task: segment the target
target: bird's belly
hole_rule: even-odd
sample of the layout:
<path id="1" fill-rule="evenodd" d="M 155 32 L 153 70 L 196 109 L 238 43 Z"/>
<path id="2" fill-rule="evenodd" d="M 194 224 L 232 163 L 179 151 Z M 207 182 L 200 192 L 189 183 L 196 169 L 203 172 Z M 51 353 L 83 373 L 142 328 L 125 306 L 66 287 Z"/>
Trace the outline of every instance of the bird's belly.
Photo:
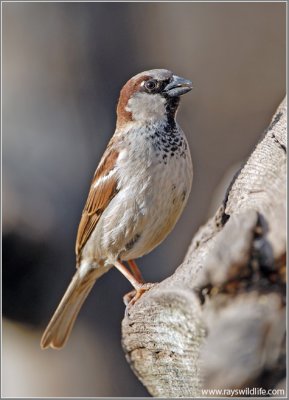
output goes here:
<path id="1" fill-rule="evenodd" d="M 163 198 L 164 203 L 162 210 L 158 209 L 157 207 L 151 211 L 149 217 L 145 219 L 145 224 L 142 224 L 141 228 L 137 234 L 126 245 L 121 254 L 121 259 L 126 260 L 138 258 L 150 252 L 159 244 L 160 244 L 171 231 L 175 225 L 180 215 L 183 208 L 183 201 L 179 198 L 174 198 L 174 199 L 166 197 L 167 198 Z M 158 199 L 157 203 L 162 199 Z"/>
<path id="2" fill-rule="evenodd" d="M 121 259 L 126 260 L 137 258 L 142 256 L 148 253 L 164 240 L 174 227 L 182 212 L 187 201 L 191 187 L 192 176 L 190 165 L 186 165 L 188 160 L 172 160 L 171 165 L 159 164 L 154 167 L 154 171 L 150 176 L 150 184 L 144 192 L 141 200 L 139 204 L 142 204 L 139 215 L 139 219 L 136 221 L 134 234 L 126 244 L 120 255 Z"/>
<path id="3" fill-rule="evenodd" d="M 118 258 L 125 260 L 138 258 L 148 253 L 165 239 L 176 223 L 187 201 L 191 187 L 192 171 L 190 158 L 175 158 L 165 163 L 156 163 L 149 169 L 138 169 L 134 175 L 128 176 L 121 189 L 111 201 L 101 217 L 86 245 L 84 251 L 89 253 L 89 257 L 98 260 L 114 260 Z"/>

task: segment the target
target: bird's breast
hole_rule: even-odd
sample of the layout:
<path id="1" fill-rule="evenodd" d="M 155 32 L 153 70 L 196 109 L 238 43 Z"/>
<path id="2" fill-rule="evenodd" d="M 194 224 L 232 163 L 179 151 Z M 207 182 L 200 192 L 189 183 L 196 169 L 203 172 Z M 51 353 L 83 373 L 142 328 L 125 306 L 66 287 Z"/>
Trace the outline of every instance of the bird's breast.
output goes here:
<path id="1" fill-rule="evenodd" d="M 192 167 L 190 153 L 185 137 L 181 130 L 170 136 L 166 131 L 144 129 L 130 132 L 124 138 L 122 148 L 119 153 L 116 166 L 116 177 L 118 182 L 117 193 L 112 199 L 103 213 L 86 247 L 93 253 L 95 258 L 102 259 L 120 258 L 126 260 L 137 258 L 149 252 L 161 242 L 173 228 L 179 217 L 187 201 L 190 192 L 192 179 Z"/>
<path id="2" fill-rule="evenodd" d="M 190 192 L 192 179 L 192 166 L 190 154 L 186 139 L 181 130 L 172 132 L 156 129 L 138 136 L 137 146 L 126 146 L 124 152 L 120 154 L 119 160 L 121 193 L 119 198 L 123 202 L 124 208 L 123 212 L 130 214 L 130 219 L 133 223 L 133 232 L 129 232 L 129 239 L 125 247 L 128 251 L 123 251 L 122 258 L 136 258 L 150 251 L 160 243 L 173 228 L 181 213 L 187 201 Z"/>

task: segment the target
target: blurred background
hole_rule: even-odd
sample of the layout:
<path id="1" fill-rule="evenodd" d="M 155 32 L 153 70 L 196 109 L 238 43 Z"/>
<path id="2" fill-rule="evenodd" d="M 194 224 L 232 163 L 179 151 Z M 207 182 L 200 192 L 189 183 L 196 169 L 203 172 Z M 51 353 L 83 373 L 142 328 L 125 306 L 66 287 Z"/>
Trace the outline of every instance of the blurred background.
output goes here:
<path id="1" fill-rule="evenodd" d="M 125 359 L 121 346 L 121 322 L 125 308 L 121 297 L 132 288 L 119 272 L 112 270 L 98 281 L 83 308 L 70 340 L 62 351 L 40 351 L 39 342 L 44 328 L 74 273 L 75 264 L 74 247 L 77 228 L 92 176 L 115 126 L 115 110 L 120 88 L 134 74 L 152 68 L 166 68 L 193 81 L 194 90 L 182 98 L 178 119 L 188 138 L 194 164 L 194 182 L 188 206 L 172 234 L 154 252 L 138 261 L 145 279 L 152 282 L 159 281 L 170 275 L 180 263 L 195 232 L 214 212 L 222 199 L 226 183 L 253 149 L 285 93 L 285 44 L 286 14 L 285 3 L 224 3 L 2 3 L 3 29 L 2 65 L 3 133 L 3 285 L 2 397 L 148 396 L 147 392 L 133 375 Z"/>

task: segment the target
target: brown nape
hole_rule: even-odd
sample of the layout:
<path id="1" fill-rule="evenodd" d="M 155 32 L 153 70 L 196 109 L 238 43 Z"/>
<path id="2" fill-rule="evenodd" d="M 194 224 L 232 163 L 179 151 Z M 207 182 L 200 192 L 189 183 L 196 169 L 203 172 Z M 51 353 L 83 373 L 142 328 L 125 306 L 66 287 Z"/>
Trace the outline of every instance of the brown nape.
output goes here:
<path id="1" fill-rule="evenodd" d="M 132 116 L 130 112 L 126 111 L 126 107 L 129 100 L 135 92 L 136 93 L 140 88 L 140 84 L 144 81 L 148 80 L 152 77 L 145 75 L 144 75 L 136 79 L 130 79 L 123 87 L 120 93 L 120 95 L 117 107 L 117 126 L 118 128 L 128 122 L 132 121 Z"/>

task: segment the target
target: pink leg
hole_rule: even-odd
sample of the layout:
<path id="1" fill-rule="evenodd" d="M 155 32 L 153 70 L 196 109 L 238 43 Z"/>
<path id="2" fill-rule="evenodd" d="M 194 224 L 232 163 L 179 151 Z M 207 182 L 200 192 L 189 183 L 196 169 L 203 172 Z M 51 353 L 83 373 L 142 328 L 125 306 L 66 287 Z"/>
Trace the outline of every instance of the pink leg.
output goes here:
<path id="1" fill-rule="evenodd" d="M 114 265 L 129 281 L 133 287 L 137 290 L 141 288 L 142 284 L 142 282 L 138 281 L 138 279 L 134 276 L 132 274 L 121 262 L 117 261 L 114 264 Z"/>
<path id="2" fill-rule="evenodd" d="M 139 269 L 135 261 L 133 260 L 129 260 L 128 263 L 129 266 L 131 271 L 136 279 L 140 282 L 144 283 L 145 282 Z"/>
<path id="3" fill-rule="evenodd" d="M 126 305 L 130 304 L 134 304 L 142 295 L 145 292 L 151 288 L 154 285 L 149 283 L 145 284 L 141 281 L 140 281 L 134 276 L 132 274 L 120 261 L 115 261 L 114 266 L 127 278 L 134 288 L 135 290 L 131 292 L 130 292 L 124 296 L 124 301 Z"/>

